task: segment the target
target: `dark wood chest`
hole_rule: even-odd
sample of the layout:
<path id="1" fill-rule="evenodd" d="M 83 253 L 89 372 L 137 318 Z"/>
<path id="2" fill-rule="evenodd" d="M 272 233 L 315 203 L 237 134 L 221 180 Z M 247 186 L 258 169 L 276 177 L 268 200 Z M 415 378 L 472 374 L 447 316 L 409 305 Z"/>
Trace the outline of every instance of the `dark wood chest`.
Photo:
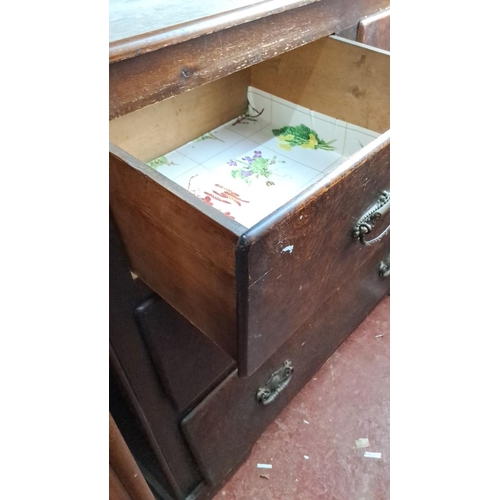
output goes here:
<path id="1" fill-rule="evenodd" d="M 344 8 L 342 2 L 294 2 L 281 9 L 276 2 L 266 2 L 204 20 L 112 42 L 110 53 L 110 345 L 112 402 L 114 417 L 157 496 L 168 498 L 209 498 L 246 457 L 256 439 L 389 290 L 389 53 L 327 34 L 351 26 L 359 12 L 344 15 L 343 24 L 335 16 L 333 7 Z"/>

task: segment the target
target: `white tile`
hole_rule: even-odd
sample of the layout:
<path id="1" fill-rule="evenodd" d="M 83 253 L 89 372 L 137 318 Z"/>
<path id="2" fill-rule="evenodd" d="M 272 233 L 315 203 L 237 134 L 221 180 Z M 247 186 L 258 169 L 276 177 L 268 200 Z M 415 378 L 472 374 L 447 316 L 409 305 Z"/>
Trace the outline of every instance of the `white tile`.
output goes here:
<path id="1" fill-rule="evenodd" d="M 347 129 L 353 130 L 370 136 L 374 138 L 377 138 L 380 134 L 374 131 L 349 123 L 347 123 Z"/>
<path id="2" fill-rule="evenodd" d="M 337 123 L 337 119 L 316 111 L 311 110 L 311 115 L 313 119 L 313 120 L 318 119 L 325 121 L 329 123 L 333 123 L 335 124 Z M 341 122 L 344 123 L 346 122 Z"/>
<path id="3" fill-rule="evenodd" d="M 322 173 L 318 175 L 314 177 L 314 178 L 307 182 L 302 186 L 301 187 L 301 191 L 302 191 L 316 183 L 325 177 L 325 173 Z"/>
<path id="4" fill-rule="evenodd" d="M 336 161 L 323 171 L 324 176 L 325 175 L 331 172 L 337 168 L 345 162 L 346 158 L 345 157 L 341 157 L 336 160 Z"/>
<path id="5" fill-rule="evenodd" d="M 299 112 L 306 114 L 310 116 L 311 116 L 312 112 L 310 109 L 297 104 L 292 102 L 273 95 L 272 98 L 273 103 L 277 103 L 296 110 Z"/>
<path id="6" fill-rule="evenodd" d="M 204 178 L 210 175 L 212 173 L 207 169 L 200 165 L 199 165 L 190 170 L 186 172 L 181 175 L 176 177 L 175 182 L 187 190 L 191 190 L 193 179 L 200 177 Z"/>
<path id="7" fill-rule="evenodd" d="M 176 150 L 180 153 L 186 156 L 197 163 L 201 164 L 204 161 L 216 155 L 242 140 L 242 136 L 227 128 L 228 127 L 224 125 L 216 129 L 203 135 L 199 138 Z"/>
<path id="8" fill-rule="evenodd" d="M 152 162 L 147 163 L 154 163 L 164 162 L 163 164 L 153 168 L 158 172 L 171 179 L 174 180 L 184 173 L 197 166 L 198 164 L 185 156 L 176 151 L 174 151 L 156 159 Z"/>
<path id="9" fill-rule="evenodd" d="M 347 128 L 346 133 L 346 137 L 345 141 L 344 146 L 343 156 L 347 158 L 355 153 L 367 145 L 375 139 L 375 138 L 369 135 Z"/>
<path id="10" fill-rule="evenodd" d="M 290 107 L 290 105 L 286 105 L 281 102 L 273 101 L 272 110 L 272 116 L 271 123 L 275 128 L 280 128 L 286 125 L 295 126 L 303 124 L 311 128 L 311 114 L 299 110 L 294 107 Z"/>
<path id="11" fill-rule="evenodd" d="M 346 128 L 347 126 L 347 122 L 343 121 L 344 120 L 337 119 L 336 122 L 337 126 Z"/>
<path id="12" fill-rule="evenodd" d="M 314 169 L 321 172 L 341 156 L 337 151 L 328 151 L 321 149 L 304 148 L 300 146 L 295 146 L 291 147 L 284 141 L 282 141 L 274 135 L 273 130 L 278 130 L 271 125 L 266 127 L 250 137 L 251 140 L 261 143 L 266 147 L 290 160 L 297 162 Z M 338 138 L 339 144 L 343 142 L 343 129 L 338 130 L 339 137 L 337 137 L 335 125 L 322 122 L 326 126 L 330 126 L 331 135 L 328 136 L 318 132 L 319 138 L 327 142 L 333 139 Z M 335 148 L 336 141 L 332 144 Z"/>

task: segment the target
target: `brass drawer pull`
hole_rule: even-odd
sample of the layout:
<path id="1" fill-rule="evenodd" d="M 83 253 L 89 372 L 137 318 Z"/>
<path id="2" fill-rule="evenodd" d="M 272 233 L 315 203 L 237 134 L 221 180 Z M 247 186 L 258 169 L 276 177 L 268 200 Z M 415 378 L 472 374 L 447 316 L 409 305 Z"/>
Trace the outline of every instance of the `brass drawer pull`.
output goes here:
<path id="1" fill-rule="evenodd" d="M 390 255 L 389 255 L 381 262 L 380 262 L 378 270 L 379 272 L 379 276 L 383 278 L 389 277 L 390 275 Z"/>
<path id="2" fill-rule="evenodd" d="M 283 366 L 273 373 L 265 385 L 259 388 L 256 394 L 256 398 L 258 402 L 264 405 L 267 405 L 275 401 L 278 396 L 285 388 L 288 384 L 291 378 L 293 372 L 293 368 L 290 361 L 288 360 L 284 362 Z"/>
<path id="3" fill-rule="evenodd" d="M 359 239 L 361 243 L 366 246 L 369 246 L 381 240 L 390 230 L 390 224 L 379 236 L 367 241 L 366 236 L 371 233 L 373 229 L 381 218 L 390 210 L 390 191 L 383 191 L 376 203 L 371 207 L 368 210 L 358 221 L 355 226 L 352 234 L 354 239 Z"/>

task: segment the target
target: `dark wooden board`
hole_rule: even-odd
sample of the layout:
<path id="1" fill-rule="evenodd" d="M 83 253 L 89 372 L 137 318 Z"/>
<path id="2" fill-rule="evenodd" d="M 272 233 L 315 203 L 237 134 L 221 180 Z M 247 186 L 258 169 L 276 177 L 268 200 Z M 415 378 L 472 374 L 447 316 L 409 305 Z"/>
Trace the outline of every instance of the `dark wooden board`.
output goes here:
<path id="1" fill-rule="evenodd" d="M 111 468 L 116 477 L 123 486 L 132 500 L 154 500 L 154 496 L 148 486 L 124 439 L 110 413 L 109 418 L 109 453 L 110 475 L 110 482 L 112 477 Z M 122 497 L 116 496 L 114 500 L 122 500 Z M 111 486 L 110 489 L 110 500 L 113 500 L 111 493 Z"/>
<path id="2" fill-rule="evenodd" d="M 294 336 L 277 352 L 250 378 L 242 379 L 234 372 L 190 414 L 182 422 L 182 427 L 204 476 L 210 484 L 218 484 L 240 464 L 264 430 L 271 423 L 322 365 L 386 294 L 389 288 L 389 280 L 378 277 L 378 264 L 389 252 L 389 240 L 383 240 L 382 244 L 361 267 L 353 271 L 349 280 L 317 309 L 310 318 L 306 319 Z M 286 359 L 291 361 L 294 371 L 289 384 L 273 403 L 264 407 L 255 400 L 257 389 L 265 384 L 272 373 L 280 367 Z"/>
<path id="3" fill-rule="evenodd" d="M 233 225 L 237 232 L 239 225 L 172 182 L 111 144 L 110 163 L 110 205 L 129 257 L 132 271 L 163 298 L 201 330 L 234 359 L 237 357 L 235 275 L 235 249 L 239 235 L 222 224 Z"/>
<path id="4" fill-rule="evenodd" d="M 124 394 L 141 426 L 148 443 L 155 455 L 164 477 L 168 480 L 173 498 L 182 499 L 196 487 L 202 478 L 186 446 L 178 426 L 178 416 L 165 394 L 152 364 L 146 347 L 142 341 L 134 319 L 134 310 L 137 305 L 137 296 L 127 260 L 113 221 L 111 219 L 109 248 L 110 256 L 109 337 L 110 345 L 110 369 Z"/>
<path id="5" fill-rule="evenodd" d="M 164 388 L 180 414 L 185 414 L 191 409 L 235 368 L 236 362 L 219 348 L 206 336 L 198 330 L 185 318 L 159 297 L 155 296 L 148 300 L 135 310 L 135 316 L 154 365 Z"/>
<path id="6" fill-rule="evenodd" d="M 389 132 L 376 139 L 371 150 L 357 153 L 336 171 L 272 214 L 241 236 L 237 251 L 238 317 L 239 343 L 238 348 L 238 364 L 240 376 L 249 376 L 313 313 L 316 308 L 344 282 L 348 279 L 359 265 L 370 256 L 376 246 L 366 247 L 352 237 L 352 230 L 356 222 L 377 200 L 381 192 L 389 188 L 390 152 Z M 379 227 L 388 225 L 387 219 L 379 222 Z"/>
<path id="7" fill-rule="evenodd" d="M 145 106 L 217 79 L 338 31 L 344 26 L 349 26 L 365 15 L 387 7 L 388 0 L 358 0 L 354 3 L 349 0 L 323 0 L 207 34 L 158 49 L 151 52 L 110 64 L 109 81 L 110 91 L 109 114 L 110 120 Z M 148 46 L 146 38 L 143 45 Z"/>
<path id="8" fill-rule="evenodd" d="M 357 33 L 357 41 L 359 42 L 385 50 L 390 51 L 390 10 L 388 10 L 369 16 L 359 22 Z"/>

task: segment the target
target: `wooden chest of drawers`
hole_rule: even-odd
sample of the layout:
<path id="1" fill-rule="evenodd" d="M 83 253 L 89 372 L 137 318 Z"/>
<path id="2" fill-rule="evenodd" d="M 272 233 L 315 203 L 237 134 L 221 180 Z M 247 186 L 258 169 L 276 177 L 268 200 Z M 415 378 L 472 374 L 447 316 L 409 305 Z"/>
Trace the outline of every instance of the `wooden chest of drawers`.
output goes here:
<path id="1" fill-rule="evenodd" d="M 112 282 L 111 357 L 114 376 L 144 434 L 136 453 L 154 457 L 148 470 L 159 469 L 150 484 L 166 481 L 162 496 L 178 498 L 210 496 L 244 458 L 259 435 L 388 291 L 386 259 L 389 253 L 389 53 L 334 37 L 320 38 L 329 23 L 317 21 L 318 30 L 299 41 L 294 33 L 274 55 L 264 47 L 247 49 L 252 58 L 234 66 L 242 54 L 235 48 L 233 64 L 224 52 L 219 72 L 205 69 L 208 62 L 197 52 L 166 64 L 165 57 L 203 40 L 213 55 L 213 32 L 183 42 L 182 35 L 175 43 L 159 33 L 155 39 L 159 45 L 133 66 L 127 51 L 138 41 L 112 45 L 110 75 L 110 206 L 117 233 L 112 227 Z M 340 154 L 334 168 L 321 168 L 313 158 L 307 168 L 317 169 L 318 176 L 252 225 L 245 225 L 218 210 L 201 197 L 147 164 L 240 117 L 246 108 L 250 87 L 274 103 L 292 103 L 297 113 L 331 121 L 336 127 L 373 133 L 369 142 Z M 331 8 L 328 2 L 303 2 L 293 11 L 298 23 L 305 22 L 306 9 Z M 289 161 L 293 135 L 273 132 L 285 147 L 274 156 Z M 312 125 L 309 139 L 301 145 L 308 154 L 323 143 Z M 220 36 L 232 37 L 233 25 Z M 266 172 L 270 190 L 276 184 Z M 267 13 L 261 25 L 272 22 Z M 251 21 L 244 29 L 253 30 Z"/>

